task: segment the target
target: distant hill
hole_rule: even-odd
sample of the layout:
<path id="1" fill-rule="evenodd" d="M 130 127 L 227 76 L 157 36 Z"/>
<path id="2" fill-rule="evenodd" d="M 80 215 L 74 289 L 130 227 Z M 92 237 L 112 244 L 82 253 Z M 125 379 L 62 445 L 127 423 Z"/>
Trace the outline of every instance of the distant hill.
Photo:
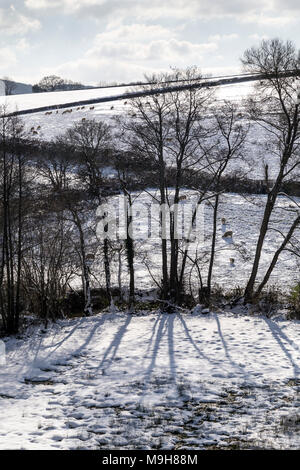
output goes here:
<path id="1" fill-rule="evenodd" d="M 13 82 L 14 86 L 11 94 L 15 95 L 24 94 L 28 94 L 32 93 L 32 85 L 22 83 L 18 82 Z M 0 79 L 0 96 L 4 96 L 5 94 L 5 86 L 4 81 Z"/>

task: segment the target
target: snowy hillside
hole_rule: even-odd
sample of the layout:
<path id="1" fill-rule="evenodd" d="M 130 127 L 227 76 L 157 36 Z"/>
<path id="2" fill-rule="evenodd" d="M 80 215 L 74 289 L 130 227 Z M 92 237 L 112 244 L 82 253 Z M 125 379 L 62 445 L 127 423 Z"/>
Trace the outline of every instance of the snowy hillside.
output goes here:
<path id="1" fill-rule="evenodd" d="M 12 92 L 13 94 L 10 96 L 18 95 L 31 94 L 32 92 L 32 86 L 27 84 L 17 82 L 13 82 L 14 86 Z M 5 95 L 5 85 L 2 79 L 1 81 L 0 79 L 0 103 L 3 102 L 3 98 L 1 98 L 1 97 Z M 14 102 L 10 97 L 8 101 Z M 22 102 L 24 98 L 21 98 Z"/>
<path id="2" fill-rule="evenodd" d="M 27 95 L 20 95 L 0 97 L 0 106 L 4 105 L 8 112 L 19 110 L 32 109 L 45 106 L 60 105 L 67 103 L 92 99 L 112 98 L 112 101 L 105 102 L 91 105 L 79 106 L 74 106 L 71 108 L 72 112 L 67 112 L 63 109 L 55 111 L 34 113 L 23 116 L 25 127 L 28 131 L 33 128 L 40 127 L 37 132 L 33 137 L 45 140 L 50 140 L 62 134 L 76 122 L 79 122 L 83 119 L 94 119 L 104 121 L 114 126 L 113 118 L 118 115 L 128 111 L 130 106 L 128 99 L 123 99 L 114 100 L 115 96 L 124 94 L 132 90 L 139 91 L 139 86 L 133 87 L 115 87 L 95 89 L 42 93 L 38 93 Z M 278 169 L 272 162 L 272 158 L 265 154 L 263 159 L 257 148 L 257 143 L 264 141 L 264 134 L 260 128 L 253 127 L 248 137 L 249 145 L 251 151 L 247 158 L 246 164 L 243 164 L 243 170 L 248 171 L 248 177 L 254 179 L 260 179 L 264 178 L 263 162 L 269 163 L 269 175 L 272 179 Z M 239 103 L 248 96 L 252 89 L 253 85 L 246 83 L 221 86 L 216 89 L 216 101 L 229 100 Z M 235 169 L 239 169 L 238 163 Z"/>
<path id="3" fill-rule="evenodd" d="M 43 106 L 60 105 L 71 102 L 93 99 L 112 97 L 124 94 L 130 91 L 137 91 L 141 88 L 137 85 L 136 86 L 112 87 L 81 90 L 38 93 L 34 93 L 29 96 L 27 95 L 21 95 L 4 97 L 0 97 L 0 105 L 7 104 L 10 111 L 38 108 Z M 217 99 L 232 99 L 239 100 L 247 95 L 252 86 L 251 84 L 247 83 L 235 85 L 226 85 L 218 88 L 217 95 Z"/>
<path id="4" fill-rule="evenodd" d="M 220 217 L 226 217 L 226 230 L 233 230 L 233 237 L 230 243 L 222 238 L 224 230 L 219 222 L 217 238 L 217 247 L 215 275 L 217 284 L 221 285 L 226 288 L 232 288 L 245 283 L 249 275 L 260 223 L 264 208 L 266 196 L 247 198 L 234 194 L 228 194 L 221 197 Z M 128 112 L 130 106 L 128 100 L 110 101 L 96 105 L 72 108 L 72 112 L 63 114 L 63 110 L 49 114 L 41 113 L 28 114 L 24 119 L 25 125 L 28 131 L 33 127 L 41 126 L 34 137 L 49 140 L 63 133 L 76 122 L 86 119 L 102 120 L 115 126 L 113 118 L 117 115 Z M 11 110 L 13 106 L 23 109 L 30 107 L 64 103 L 68 101 L 111 96 L 124 93 L 129 90 L 125 87 L 109 88 L 14 96 L 2 98 L 2 102 L 7 103 Z M 253 127 L 248 137 L 249 153 L 243 162 L 232 162 L 227 172 L 238 169 L 242 166 L 247 172 L 249 178 L 264 178 L 263 162 L 269 163 L 269 174 L 271 178 L 276 174 L 277 168 L 266 154 L 262 156 L 257 149 L 257 142 L 261 143 L 264 139 L 263 130 Z M 298 270 L 297 259 L 290 256 L 288 252 L 284 252 L 280 258 L 278 266 L 274 271 L 270 280 L 270 285 L 277 285 L 277 279 L 284 280 L 282 287 L 289 287 L 298 281 Z M 291 221 L 294 213 L 290 211 L 292 204 L 290 200 L 281 197 L 278 202 L 278 208 L 274 215 L 274 229 L 286 231 Z M 217 99 L 228 99 L 240 101 L 246 96 L 252 87 L 248 84 L 221 86 L 217 91 Z M 277 231 L 272 231 L 264 250 L 260 266 L 260 273 L 265 273 L 280 238 Z M 147 289 L 152 283 L 143 261 L 136 258 L 135 265 L 137 287 Z M 159 277 L 160 241 L 148 240 L 152 266 L 157 261 L 157 266 L 153 268 L 153 272 Z M 210 244 L 212 211 L 207 203 L 205 209 L 205 233 L 206 239 Z M 147 203 L 148 196 L 144 194 L 139 197 L 139 202 Z M 117 283 L 116 274 L 112 273 L 113 279 Z M 234 265 L 230 263 L 230 258 L 234 258 Z M 144 242 L 145 251 L 148 242 Z M 92 266 L 96 271 L 98 266 Z"/>
<path id="5" fill-rule="evenodd" d="M 6 104 L 11 111 L 17 110 L 21 111 L 22 110 L 54 105 L 60 105 L 71 102 L 107 97 L 124 94 L 129 89 L 126 87 L 115 87 L 113 88 L 105 88 L 91 89 L 68 91 L 49 92 L 41 93 L 33 93 L 29 96 L 27 95 L 23 95 L 3 97 L 0 98 L 0 104 Z"/>

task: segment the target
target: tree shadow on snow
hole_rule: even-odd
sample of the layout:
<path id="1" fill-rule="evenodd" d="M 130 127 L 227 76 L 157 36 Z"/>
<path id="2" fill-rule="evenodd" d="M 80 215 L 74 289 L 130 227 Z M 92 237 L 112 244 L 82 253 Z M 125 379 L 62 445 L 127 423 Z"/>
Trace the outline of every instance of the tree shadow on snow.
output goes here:
<path id="1" fill-rule="evenodd" d="M 214 363 L 214 360 L 210 359 L 203 351 L 201 351 L 199 347 L 194 340 L 183 317 L 180 313 L 178 313 L 178 317 L 181 322 L 185 333 L 187 338 L 188 339 L 195 350 L 199 355 L 202 358 L 210 362 Z"/>
<path id="2" fill-rule="evenodd" d="M 264 319 L 264 320 L 268 326 L 273 336 L 286 356 L 293 368 L 295 379 L 298 375 L 299 377 L 300 368 L 295 362 L 290 352 L 284 343 L 288 343 L 295 351 L 296 349 L 299 354 L 299 347 L 290 339 L 288 337 L 282 330 L 277 323 L 269 319 L 265 318 Z"/>
<path id="3" fill-rule="evenodd" d="M 166 356 L 166 363 L 168 359 L 169 365 L 170 375 L 166 376 L 165 368 L 163 371 L 163 377 L 171 382 L 176 383 L 176 368 L 174 341 L 174 322 L 178 315 L 176 314 L 170 314 L 160 313 L 154 325 L 151 337 L 148 346 L 146 354 L 147 358 L 150 354 L 150 362 L 145 372 L 144 381 L 143 393 L 141 401 L 146 394 L 157 364 L 157 361 L 161 347 L 164 345 L 164 338 L 167 342 L 168 358 Z"/>
<path id="4" fill-rule="evenodd" d="M 71 355 L 74 356 L 78 355 L 89 345 L 99 328 L 106 322 L 107 318 L 104 314 L 100 319 L 93 318 L 92 328 L 89 330 L 88 334 L 78 348 L 72 351 Z M 71 331 L 57 343 L 55 345 L 54 349 L 52 349 L 46 359 L 50 358 L 53 354 L 55 352 L 72 337 L 75 333 L 84 323 L 85 319 L 84 318 L 78 323 L 77 323 Z M 53 348 L 53 344 L 45 347 L 45 349 L 49 348 Z"/>
<path id="5" fill-rule="evenodd" d="M 248 378 L 249 378 L 249 373 L 238 363 L 234 360 L 229 349 L 228 343 L 226 340 L 222 331 L 221 324 L 220 320 L 217 314 L 213 314 L 217 324 L 218 332 L 220 339 L 222 343 L 225 355 L 228 361 L 238 373 Z"/>
<path id="6" fill-rule="evenodd" d="M 103 374 L 108 367 L 109 367 L 116 357 L 117 352 L 128 327 L 132 319 L 132 315 L 128 314 L 129 315 L 126 315 L 125 321 L 118 330 L 110 344 L 104 353 L 101 361 L 96 370 L 96 372 L 101 369 L 102 369 Z"/>

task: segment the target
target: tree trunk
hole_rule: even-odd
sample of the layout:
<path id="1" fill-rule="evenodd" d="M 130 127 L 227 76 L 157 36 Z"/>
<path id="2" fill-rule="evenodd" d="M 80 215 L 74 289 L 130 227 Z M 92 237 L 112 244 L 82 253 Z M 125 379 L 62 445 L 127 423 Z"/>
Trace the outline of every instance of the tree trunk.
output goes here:
<path id="1" fill-rule="evenodd" d="M 283 241 L 281 245 L 275 253 L 268 269 L 262 281 L 258 287 L 256 291 L 254 296 L 257 297 L 261 292 L 264 287 L 268 281 L 272 272 L 275 267 L 280 254 L 283 251 L 290 240 L 295 230 L 299 224 L 300 222 L 300 216 L 298 216 L 294 221 L 288 233 Z"/>
<path id="2" fill-rule="evenodd" d="M 209 302 L 211 294 L 211 284 L 213 268 L 214 264 L 215 252 L 216 238 L 217 222 L 217 218 L 219 202 L 219 195 L 217 194 L 215 198 L 215 201 L 213 215 L 213 230 L 211 248 L 211 252 L 209 266 L 207 280 L 207 301 Z"/>

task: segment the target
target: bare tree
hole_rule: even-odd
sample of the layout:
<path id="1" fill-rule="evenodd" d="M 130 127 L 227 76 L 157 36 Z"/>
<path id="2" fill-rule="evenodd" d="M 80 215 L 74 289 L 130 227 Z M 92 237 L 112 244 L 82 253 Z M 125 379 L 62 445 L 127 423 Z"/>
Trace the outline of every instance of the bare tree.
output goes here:
<path id="1" fill-rule="evenodd" d="M 21 145 L 22 136 L 24 135 L 23 127 L 21 121 L 15 117 L 5 117 L 5 109 L 3 109 L 0 118 L 0 179 L 1 201 L 0 210 L 1 232 L 0 281 L 0 303 L 1 313 L 5 329 L 9 333 L 14 333 L 18 331 L 20 312 L 21 267 L 23 255 L 23 239 L 24 237 L 23 228 L 25 213 L 24 194 L 26 186 L 26 162 L 28 158 Z"/>
<path id="2" fill-rule="evenodd" d="M 74 82 L 70 80 L 64 79 L 58 76 L 54 75 L 50 75 L 42 78 L 38 83 L 33 85 L 33 92 L 49 92 L 65 90 L 72 90 L 85 88 L 82 84 L 78 82 Z"/>
<path id="3" fill-rule="evenodd" d="M 26 246 L 22 262 L 22 290 L 25 304 L 27 305 L 27 310 L 43 319 L 46 327 L 50 319 L 55 320 L 60 317 L 64 316 L 65 311 L 64 300 L 70 283 L 76 272 L 76 262 L 73 252 L 73 247 L 70 241 L 72 231 L 64 219 L 60 210 L 56 212 L 53 208 L 51 212 L 44 210 L 39 210 L 31 216 L 31 229 L 28 233 L 26 239 Z"/>
<path id="4" fill-rule="evenodd" d="M 37 172 L 43 179 L 43 183 L 49 183 L 53 191 L 60 191 L 65 190 L 68 188 L 70 181 L 70 176 L 75 163 L 72 157 L 72 147 L 68 146 L 63 139 L 64 138 L 59 137 L 55 141 L 44 144 L 43 147 L 42 154 L 38 156 L 36 164 Z"/>
<path id="5" fill-rule="evenodd" d="M 99 206 L 104 202 L 104 182 L 103 169 L 107 160 L 107 155 L 109 154 L 112 140 L 110 127 L 106 123 L 93 120 L 86 120 L 85 122 L 79 123 L 75 123 L 74 126 L 67 131 L 66 136 L 67 142 L 73 147 L 74 151 L 77 155 L 80 162 L 78 166 L 78 175 L 79 179 L 84 185 L 90 198 L 95 200 Z M 107 295 L 111 300 L 111 278 L 110 267 L 109 244 L 109 239 L 104 236 L 103 243 L 104 267 L 105 271 Z M 105 229 L 107 232 L 108 228 L 106 225 Z"/>
<path id="6" fill-rule="evenodd" d="M 257 242 L 252 270 L 245 291 L 245 302 L 251 301 L 259 293 L 255 291 L 255 283 L 258 275 L 259 265 L 266 235 L 269 229 L 272 214 L 274 209 L 284 181 L 292 177 L 299 166 L 300 135 L 299 126 L 299 100 L 296 96 L 299 92 L 297 81 L 292 77 L 285 77 L 282 72 L 294 70 L 296 75 L 300 76 L 299 59 L 299 54 L 296 50 L 294 45 L 289 41 L 284 42 L 278 39 L 263 40 L 259 46 L 246 50 L 242 59 L 242 63 L 246 71 L 263 73 L 267 77 L 256 86 L 256 97 L 248 101 L 248 108 L 250 117 L 258 126 L 262 127 L 268 138 L 268 151 L 272 153 L 274 164 L 278 169 L 274 182 L 268 192 L 264 213 Z M 279 255 L 275 254 L 268 270 L 268 278 L 275 265 Z M 291 227 L 292 232 L 297 228 L 297 216 Z M 287 242 L 291 235 L 289 230 L 283 239 Z"/>
<path id="7" fill-rule="evenodd" d="M 207 301 L 209 301 L 211 293 L 212 277 L 215 257 L 216 239 L 216 235 L 218 212 L 221 193 L 227 188 L 222 187 L 221 181 L 224 173 L 230 169 L 232 160 L 241 160 L 246 151 L 245 144 L 249 128 L 249 124 L 244 124 L 241 120 L 241 113 L 239 107 L 235 104 L 231 102 L 225 101 L 225 103 L 214 111 L 214 124 L 216 133 L 215 138 L 216 141 L 214 147 L 206 158 L 210 164 L 206 169 L 213 183 L 215 195 L 213 202 L 213 226 L 210 256 L 207 279 Z"/>
<path id="8" fill-rule="evenodd" d="M 145 173 L 145 168 L 146 162 L 140 159 L 136 153 L 126 152 L 115 149 L 113 161 L 119 183 L 120 189 L 124 197 L 124 212 L 126 228 L 125 248 L 129 275 L 129 309 L 133 309 L 135 298 L 135 275 L 134 271 L 135 245 L 131 230 L 133 220 L 132 213 L 133 205 L 139 196 L 141 191 L 140 190 L 144 188 L 146 183 L 143 180 L 143 173 Z M 134 193 L 131 187 L 138 187 L 139 191 Z"/>
<path id="9" fill-rule="evenodd" d="M 85 302 L 84 310 L 84 314 L 88 316 L 93 314 L 92 305 L 91 293 L 90 278 L 90 273 L 87 248 L 88 243 L 86 239 L 86 236 L 84 228 L 84 211 L 77 206 L 71 202 L 68 209 L 72 220 L 78 232 L 79 237 L 78 250 L 81 262 L 82 271 L 83 287 Z"/>
<path id="10" fill-rule="evenodd" d="M 187 169 L 200 164 L 202 152 L 199 146 L 199 137 L 201 133 L 201 122 L 210 99 L 212 92 L 203 88 L 197 89 L 191 88 L 183 91 L 179 91 L 142 97 L 131 100 L 131 109 L 126 119 L 123 123 L 124 135 L 123 140 L 140 158 L 151 162 L 155 168 L 153 172 L 153 183 L 159 187 L 159 203 L 162 208 L 160 222 L 162 235 L 161 240 L 162 272 L 162 299 L 173 302 L 179 302 L 182 292 L 182 283 L 183 277 L 179 280 L 178 266 L 179 244 L 176 232 L 178 205 L 183 184 L 183 177 Z M 171 79 L 184 80 L 185 84 L 200 76 L 199 71 L 195 68 L 190 68 L 185 71 L 175 70 L 170 74 L 165 74 L 148 77 L 150 88 L 168 87 L 167 81 Z M 168 168 L 172 168 L 174 173 L 173 190 L 172 195 L 169 190 L 169 173 Z M 149 91 L 149 85 L 144 89 Z"/>

